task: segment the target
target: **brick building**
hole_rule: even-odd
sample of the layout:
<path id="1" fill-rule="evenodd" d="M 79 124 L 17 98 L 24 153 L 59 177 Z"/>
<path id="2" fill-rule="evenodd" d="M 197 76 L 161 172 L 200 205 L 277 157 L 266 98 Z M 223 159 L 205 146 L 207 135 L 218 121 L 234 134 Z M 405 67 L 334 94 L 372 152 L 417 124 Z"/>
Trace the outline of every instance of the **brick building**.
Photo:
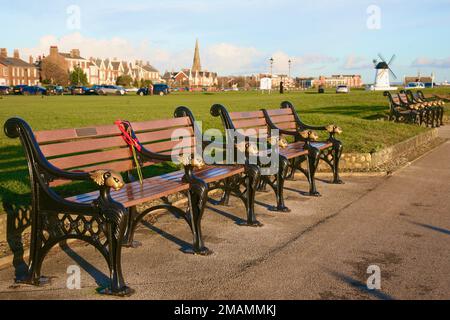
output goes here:
<path id="1" fill-rule="evenodd" d="M 17 85 L 39 85 L 39 75 L 38 70 L 34 64 L 31 56 L 28 63 L 20 59 L 20 55 L 18 50 L 14 51 L 13 57 L 8 57 L 8 53 L 6 48 L 2 48 L 0 51 L 0 85 L 14 86 Z"/>
<path id="2" fill-rule="evenodd" d="M 341 85 L 345 85 L 351 88 L 355 88 L 362 87 L 364 84 L 360 75 L 333 75 L 330 77 L 321 76 L 313 82 L 315 87 L 322 85 L 328 88 L 336 88 L 336 87 Z"/>

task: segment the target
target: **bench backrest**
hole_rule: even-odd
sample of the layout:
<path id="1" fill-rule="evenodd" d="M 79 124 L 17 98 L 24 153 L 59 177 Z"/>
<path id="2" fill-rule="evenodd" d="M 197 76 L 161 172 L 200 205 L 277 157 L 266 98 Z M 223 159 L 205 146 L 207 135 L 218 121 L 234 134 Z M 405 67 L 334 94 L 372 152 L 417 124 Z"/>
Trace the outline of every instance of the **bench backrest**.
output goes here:
<path id="1" fill-rule="evenodd" d="M 403 103 L 405 104 L 409 104 L 409 100 L 407 95 L 404 93 L 399 93 L 398 96 L 399 100 Z"/>
<path id="2" fill-rule="evenodd" d="M 248 135 L 246 132 L 256 131 L 259 135 L 268 136 L 268 125 L 263 112 L 261 111 L 256 111 L 254 112 L 234 112 L 229 114 L 232 121 L 234 125 L 237 130 L 242 130 L 242 133 Z M 293 114 L 291 109 L 287 108 L 288 109 L 280 109 L 266 110 L 271 118 L 272 122 L 279 128 L 285 130 L 295 130 L 297 127 L 296 120 Z"/>
<path id="3" fill-rule="evenodd" d="M 45 157 L 57 168 L 68 171 L 79 171 L 88 172 L 100 169 L 109 169 L 124 172 L 133 170 L 135 166 L 130 148 L 124 141 L 120 129 L 115 125 L 106 126 L 36 132 L 35 136 Z M 183 149 L 191 149 L 195 146 L 194 131 L 192 123 L 189 117 L 183 117 L 165 120 L 132 123 L 133 128 L 140 142 L 152 152 L 170 155 L 174 148 Z M 177 129 L 183 129 L 183 134 L 177 134 L 177 138 L 183 136 L 183 145 L 178 141 L 172 141 L 172 136 Z M 150 161 L 143 164 L 144 168 L 155 164 L 159 161 Z"/>

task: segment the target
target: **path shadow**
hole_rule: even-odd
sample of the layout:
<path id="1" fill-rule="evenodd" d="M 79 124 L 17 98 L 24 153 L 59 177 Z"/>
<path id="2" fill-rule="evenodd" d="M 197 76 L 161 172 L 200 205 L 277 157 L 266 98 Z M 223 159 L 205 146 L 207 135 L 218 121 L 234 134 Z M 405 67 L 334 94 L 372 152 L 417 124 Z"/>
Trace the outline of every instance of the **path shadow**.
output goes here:
<path id="1" fill-rule="evenodd" d="M 384 106 L 377 105 L 377 106 L 370 105 L 354 106 L 342 105 L 340 106 L 336 106 L 322 107 L 306 110 L 296 110 L 301 114 L 320 114 L 350 116 L 359 118 L 367 120 L 377 120 L 384 119 L 389 109 L 388 105 Z"/>
<path id="2" fill-rule="evenodd" d="M 418 226 L 432 230 L 443 234 L 450 235 L 450 230 L 449 230 L 442 228 L 436 227 L 431 225 L 419 223 L 411 221 L 409 221 L 410 223 L 415 225 Z"/>
<path id="3" fill-rule="evenodd" d="M 29 267 L 24 258 L 25 253 L 24 234 L 27 228 L 31 227 L 31 206 L 22 206 L 3 203 L 3 208 L 7 215 L 7 242 L 13 255 L 13 266 L 15 270 L 15 278 L 18 280 L 22 280 L 27 278 Z"/>
<path id="4" fill-rule="evenodd" d="M 60 243 L 60 247 L 70 258 L 76 262 L 79 267 L 80 267 L 92 277 L 96 282 L 99 287 L 107 287 L 110 283 L 110 278 L 101 271 L 94 266 L 70 248 L 67 243 Z"/>
<path id="5" fill-rule="evenodd" d="M 302 191 L 297 189 L 290 188 L 285 186 L 284 189 L 285 190 L 297 193 L 301 195 L 302 196 L 309 197 L 309 192 Z"/>
<path id="6" fill-rule="evenodd" d="M 241 218 L 214 207 L 208 206 L 207 209 L 212 211 L 222 216 L 231 220 L 237 224 L 237 225 L 241 225 L 245 223 L 246 221 Z"/>
<path id="7" fill-rule="evenodd" d="M 150 230 L 156 233 L 169 241 L 174 243 L 179 246 L 180 246 L 180 251 L 184 253 L 188 252 L 193 250 L 193 245 L 185 241 L 158 228 L 146 221 L 143 221 L 142 224 L 143 225 Z"/>
<path id="8" fill-rule="evenodd" d="M 269 210 L 273 209 L 274 206 L 266 203 L 260 202 L 262 201 L 255 200 L 255 204 L 265 208 L 265 209 Z"/>
<path id="9" fill-rule="evenodd" d="M 328 270 L 328 271 L 332 276 L 341 281 L 347 284 L 361 292 L 361 293 L 366 294 L 374 298 L 382 300 L 396 300 L 393 297 L 379 290 L 369 290 L 366 284 L 362 282 L 344 274 L 339 272 Z"/>

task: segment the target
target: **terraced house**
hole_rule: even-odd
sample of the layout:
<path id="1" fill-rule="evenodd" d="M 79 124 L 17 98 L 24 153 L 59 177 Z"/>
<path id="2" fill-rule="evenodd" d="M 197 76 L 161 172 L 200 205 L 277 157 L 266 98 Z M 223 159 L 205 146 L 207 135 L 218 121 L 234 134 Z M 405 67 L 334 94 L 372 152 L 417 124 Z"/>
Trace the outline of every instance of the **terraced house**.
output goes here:
<path id="1" fill-rule="evenodd" d="M 116 58 L 112 59 L 89 58 L 89 59 L 82 57 L 79 49 L 73 49 L 68 53 L 59 52 L 58 47 L 52 46 L 50 49 L 50 55 L 46 59 L 52 59 L 52 61 L 61 61 L 61 58 L 65 59 L 59 64 L 69 72 L 71 72 L 77 67 L 81 68 L 87 76 L 89 84 L 94 85 L 112 85 L 116 84 L 117 78 L 121 76 L 128 75 L 134 79 L 132 80 L 150 80 L 153 82 L 160 82 L 161 78 L 158 70 L 152 66 L 148 61 L 145 65 L 142 61 L 137 61 L 134 63 L 124 61 L 120 61 Z M 55 59 L 56 55 L 59 59 Z"/>
<path id="2" fill-rule="evenodd" d="M 20 59 L 20 55 L 18 50 L 14 51 L 13 57 L 8 57 L 8 53 L 6 48 L 2 48 L 0 51 L 0 85 L 14 86 L 17 85 L 35 85 L 39 84 L 39 75 L 37 67 L 34 65 L 32 57 L 30 57 L 29 63 L 24 61 Z"/>

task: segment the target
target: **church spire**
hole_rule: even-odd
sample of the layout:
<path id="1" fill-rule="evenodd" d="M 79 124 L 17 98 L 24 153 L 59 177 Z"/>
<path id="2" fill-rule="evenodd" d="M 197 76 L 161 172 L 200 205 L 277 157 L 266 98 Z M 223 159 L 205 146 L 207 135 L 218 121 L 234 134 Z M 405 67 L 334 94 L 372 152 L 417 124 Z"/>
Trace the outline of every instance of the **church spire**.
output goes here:
<path id="1" fill-rule="evenodd" d="M 195 52 L 192 69 L 192 72 L 198 72 L 202 70 L 200 57 L 199 42 L 197 38 Z"/>

